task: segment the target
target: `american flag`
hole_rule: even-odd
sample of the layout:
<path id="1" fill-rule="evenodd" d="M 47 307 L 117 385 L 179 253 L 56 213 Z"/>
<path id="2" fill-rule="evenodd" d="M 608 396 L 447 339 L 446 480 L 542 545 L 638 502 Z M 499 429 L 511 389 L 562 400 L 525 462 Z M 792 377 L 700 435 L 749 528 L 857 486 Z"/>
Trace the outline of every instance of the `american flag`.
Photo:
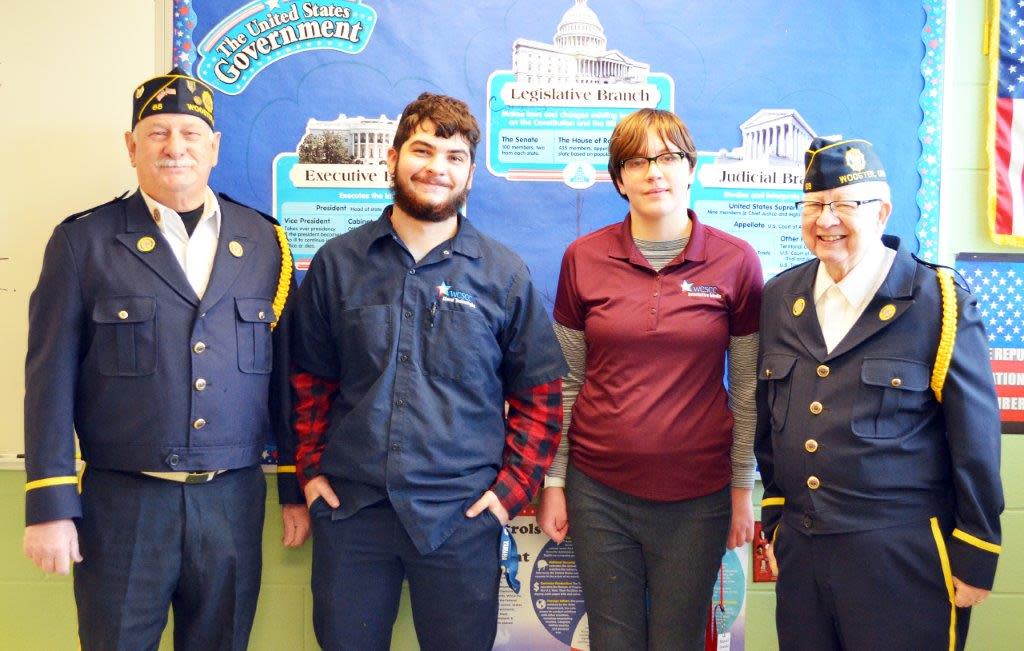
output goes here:
<path id="1" fill-rule="evenodd" d="M 991 35 L 998 40 L 998 65 L 992 66 L 995 101 L 994 114 L 991 118 L 994 157 L 991 167 L 990 227 L 993 239 L 998 243 L 1024 246 L 1024 142 L 1024 0 L 999 0 L 1000 11 L 997 34 Z"/>
<path id="2" fill-rule="evenodd" d="M 957 255 L 957 270 L 968 282 L 977 300 L 988 338 L 990 358 L 995 381 L 1004 433 L 1024 434 L 1024 254 L 984 254 L 962 253 Z"/>

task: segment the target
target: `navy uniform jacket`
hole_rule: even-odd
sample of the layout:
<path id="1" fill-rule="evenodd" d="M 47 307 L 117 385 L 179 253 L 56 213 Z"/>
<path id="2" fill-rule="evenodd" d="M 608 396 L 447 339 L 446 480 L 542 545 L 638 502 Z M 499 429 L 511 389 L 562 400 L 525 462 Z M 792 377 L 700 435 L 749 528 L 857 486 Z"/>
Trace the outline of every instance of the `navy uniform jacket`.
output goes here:
<path id="1" fill-rule="evenodd" d="M 272 346 L 273 303 L 283 258 L 273 225 L 256 212 L 220 197 L 221 222 L 218 247 L 208 286 L 200 302 L 149 212 L 139 192 L 129 198 L 99 207 L 88 215 L 58 225 L 46 246 L 40 280 L 30 299 L 25 408 L 27 524 L 81 516 L 75 478 L 75 431 L 85 463 L 100 468 L 125 471 L 184 471 L 240 468 L 257 464 L 274 428 L 287 427 L 288 409 L 286 345 Z M 281 501 L 299 502 L 293 471 L 281 477 Z M 280 464 L 294 464 L 291 450 L 283 449 Z"/>
<path id="2" fill-rule="evenodd" d="M 761 346 L 757 394 L 758 420 L 755 449 L 765 490 L 762 511 L 763 530 L 771 537 L 782 519 L 789 528 L 810 535 L 854 532 L 940 518 L 953 575 L 973 586 L 991 589 L 998 557 L 1003 496 L 999 474 L 1000 422 L 985 334 L 974 297 L 957 287 L 958 326 L 952 358 L 939 404 L 929 385 L 939 341 L 942 314 L 940 289 L 935 270 L 913 259 L 896 238 L 885 236 L 883 242 L 898 251 L 888 276 L 852 329 L 831 353 L 827 354 L 812 296 L 818 260 L 802 264 L 774 278 L 766 285 L 761 318 Z"/>

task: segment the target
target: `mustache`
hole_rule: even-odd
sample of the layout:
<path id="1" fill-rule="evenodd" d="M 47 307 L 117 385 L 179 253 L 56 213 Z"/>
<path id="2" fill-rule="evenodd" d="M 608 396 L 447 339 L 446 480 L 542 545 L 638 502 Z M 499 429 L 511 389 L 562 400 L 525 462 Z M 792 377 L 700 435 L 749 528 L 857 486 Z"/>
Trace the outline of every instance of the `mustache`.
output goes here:
<path id="1" fill-rule="evenodd" d="M 179 168 L 194 167 L 198 164 L 193 158 L 181 158 L 179 159 L 158 159 L 155 164 L 157 168 Z"/>

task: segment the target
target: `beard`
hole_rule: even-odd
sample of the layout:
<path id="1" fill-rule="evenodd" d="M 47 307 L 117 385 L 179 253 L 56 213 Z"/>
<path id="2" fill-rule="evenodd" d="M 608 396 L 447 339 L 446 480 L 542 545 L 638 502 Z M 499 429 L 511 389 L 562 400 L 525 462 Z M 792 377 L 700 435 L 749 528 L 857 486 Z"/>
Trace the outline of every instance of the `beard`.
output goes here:
<path id="1" fill-rule="evenodd" d="M 445 221 L 454 216 L 465 203 L 468 196 L 468 187 L 463 187 L 461 191 L 452 195 L 442 203 L 436 204 L 428 203 L 418 199 L 414 191 L 406 181 L 396 175 L 392 182 L 393 203 L 405 213 L 417 220 L 426 222 L 437 223 Z"/>

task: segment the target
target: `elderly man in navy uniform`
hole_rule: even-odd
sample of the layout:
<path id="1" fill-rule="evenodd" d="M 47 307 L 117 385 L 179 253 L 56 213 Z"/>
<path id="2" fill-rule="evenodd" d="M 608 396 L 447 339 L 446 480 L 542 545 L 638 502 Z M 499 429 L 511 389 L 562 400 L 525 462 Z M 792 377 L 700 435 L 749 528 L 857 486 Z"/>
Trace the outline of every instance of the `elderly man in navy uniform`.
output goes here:
<path id="1" fill-rule="evenodd" d="M 917 261 L 894 237 L 882 235 L 892 207 L 885 171 L 871 144 L 863 140 L 829 141 L 818 137 L 806 152 L 805 197 L 800 203 L 803 239 L 815 259 L 780 274 L 766 285 L 762 310 L 756 451 L 764 486 L 761 520 L 772 544 L 767 555 L 778 577 L 776 619 L 780 649 L 962 649 L 971 610 L 990 593 L 1000 550 L 1000 514 L 1004 506 L 999 472 L 1000 425 L 986 338 L 974 297 L 954 284 L 950 271 Z"/>
<path id="2" fill-rule="evenodd" d="M 172 606 L 176 649 L 245 649 L 259 592 L 266 484 L 258 461 L 274 431 L 287 427 L 287 384 L 286 346 L 277 346 L 274 331 L 291 285 L 291 259 L 282 231 L 254 211 L 213 193 L 206 184 L 219 152 L 220 133 L 214 132 L 213 95 L 209 86 L 176 70 L 141 84 L 134 92 L 132 128 L 124 137 L 140 186 L 135 194 L 71 217 L 57 226 L 46 248 L 40 280 L 30 300 L 25 409 L 27 479 L 24 551 L 43 571 L 67 574 L 73 562 L 80 641 L 84 649 L 156 649 Z M 292 449 L 278 448 L 286 546 L 299 546 L 308 534 L 308 517 L 295 481 Z M 79 490 L 75 464 L 75 431 L 86 467 Z"/>

